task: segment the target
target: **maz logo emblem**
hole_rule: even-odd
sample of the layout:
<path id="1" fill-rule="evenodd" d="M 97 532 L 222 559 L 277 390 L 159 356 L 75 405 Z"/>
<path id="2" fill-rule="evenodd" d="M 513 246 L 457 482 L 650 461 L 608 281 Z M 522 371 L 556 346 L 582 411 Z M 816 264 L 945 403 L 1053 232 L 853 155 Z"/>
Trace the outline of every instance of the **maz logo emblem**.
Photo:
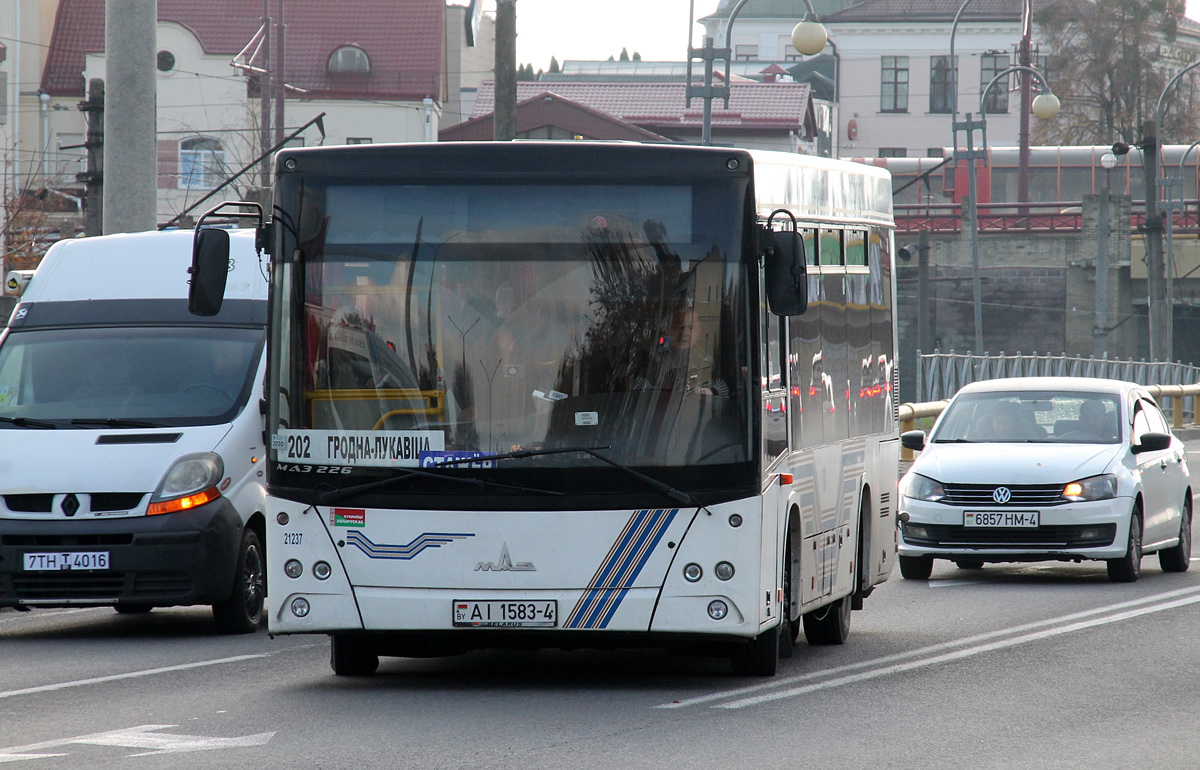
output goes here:
<path id="1" fill-rule="evenodd" d="M 1005 504 L 1010 502 L 1012 495 L 1011 490 L 1007 487 L 1001 486 L 996 488 L 992 495 L 992 499 L 998 504 Z"/>
<path id="2" fill-rule="evenodd" d="M 530 562 L 518 562 L 514 564 L 511 559 L 506 543 L 503 543 L 499 563 L 487 562 L 478 562 L 474 571 L 536 571 L 536 567 Z"/>

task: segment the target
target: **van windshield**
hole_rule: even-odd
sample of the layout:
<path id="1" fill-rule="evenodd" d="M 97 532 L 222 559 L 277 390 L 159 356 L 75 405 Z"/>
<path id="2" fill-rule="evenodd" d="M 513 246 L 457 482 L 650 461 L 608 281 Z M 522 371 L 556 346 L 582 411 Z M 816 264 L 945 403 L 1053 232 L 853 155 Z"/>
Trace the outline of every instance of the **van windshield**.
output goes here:
<path id="1" fill-rule="evenodd" d="M 87 421 L 136 421 L 164 426 L 220 424 L 231 420 L 246 402 L 266 336 L 262 329 L 219 327 L 165 327 L 78 328 L 11 331 L 0 348 L 0 430 L 21 425 L 24 420 L 50 423 L 55 427 L 93 427 Z"/>

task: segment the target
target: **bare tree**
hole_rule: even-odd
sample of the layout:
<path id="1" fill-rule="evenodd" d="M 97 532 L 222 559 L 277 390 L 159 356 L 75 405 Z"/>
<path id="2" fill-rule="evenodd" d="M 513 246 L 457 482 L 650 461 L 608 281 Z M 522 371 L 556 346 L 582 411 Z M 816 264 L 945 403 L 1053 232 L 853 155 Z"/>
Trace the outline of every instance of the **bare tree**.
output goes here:
<path id="1" fill-rule="evenodd" d="M 1045 45 L 1052 53 L 1048 60 L 1047 77 L 1063 105 L 1058 118 L 1036 127 L 1035 141 L 1048 144 L 1109 144 L 1118 139 L 1133 144 L 1141 139 L 1143 121 L 1153 119 L 1157 100 L 1166 81 L 1185 64 L 1167 56 L 1184 12 L 1184 0 L 1053 0 L 1038 13 L 1037 21 L 1043 32 Z M 1167 99 L 1160 135 L 1180 137 L 1194 135 L 1197 124 L 1197 106 L 1189 99 Z"/>

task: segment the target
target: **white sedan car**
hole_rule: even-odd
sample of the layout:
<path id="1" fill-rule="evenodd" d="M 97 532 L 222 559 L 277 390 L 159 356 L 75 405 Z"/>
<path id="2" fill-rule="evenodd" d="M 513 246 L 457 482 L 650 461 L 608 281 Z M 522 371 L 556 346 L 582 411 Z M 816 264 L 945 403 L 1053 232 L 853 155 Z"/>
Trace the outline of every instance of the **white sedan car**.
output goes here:
<path id="1" fill-rule="evenodd" d="M 1189 569 L 1193 497 L 1185 447 L 1172 433 L 1153 397 L 1137 384 L 1104 379 L 1035 377 L 991 380 L 967 385 L 957 393 L 935 423 L 928 438 L 922 430 L 904 433 L 902 445 L 921 452 L 901 481 L 899 561 L 903 578 L 928 579 L 935 559 L 950 559 L 963 569 L 978 569 L 988 562 L 1105 560 L 1111 581 L 1132 582 L 1139 578 L 1142 554 L 1157 551 L 1163 571 L 1181 572 Z"/>

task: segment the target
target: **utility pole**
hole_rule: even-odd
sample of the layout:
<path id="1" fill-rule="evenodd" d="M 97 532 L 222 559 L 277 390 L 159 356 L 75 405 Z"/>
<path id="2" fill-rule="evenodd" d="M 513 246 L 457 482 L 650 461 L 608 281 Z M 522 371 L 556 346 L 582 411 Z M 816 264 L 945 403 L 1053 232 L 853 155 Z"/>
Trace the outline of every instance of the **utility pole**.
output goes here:
<path id="1" fill-rule="evenodd" d="M 105 4 L 106 108 L 104 114 L 104 168 L 106 179 L 104 187 L 103 228 L 104 234 L 155 230 L 157 217 L 156 50 L 157 0 L 108 0 Z"/>
<path id="2" fill-rule="evenodd" d="M 1026 72 L 1018 73 L 1020 100 L 1018 194 L 1018 202 L 1024 203 L 1029 200 L 1030 132 L 1030 119 L 1032 99 L 1032 76 Z M 1026 67 L 1032 66 L 1032 15 L 1031 0 L 1024 0 L 1022 15 L 1022 36 L 1018 53 L 1018 65 Z"/>
<path id="3" fill-rule="evenodd" d="M 497 0 L 496 33 L 494 60 L 495 77 L 494 116 L 494 141 L 510 141 L 516 137 L 516 57 L 515 53 L 516 35 L 516 0 Z"/>
<path id="4" fill-rule="evenodd" d="M 270 0 L 263 0 L 262 32 L 261 50 L 263 54 L 261 72 L 257 75 L 259 86 L 260 112 L 260 126 L 259 135 L 260 151 L 265 152 L 268 147 L 272 146 L 271 115 L 271 69 L 271 29 L 272 23 L 269 6 Z M 260 187 L 265 191 L 271 184 L 271 164 L 263 164 L 260 169 Z"/>
<path id="5" fill-rule="evenodd" d="M 285 98 L 286 94 L 285 79 L 285 41 L 284 4 L 283 0 L 279 0 L 279 11 L 278 18 L 275 28 L 275 47 L 274 64 L 271 68 L 274 88 L 275 111 L 274 128 L 274 144 L 283 142 L 285 130 Z"/>
<path id="6" fill-rule="evenodd" d="M 84 209 L 84 233 L 87 237 L 103 234 L 103 156 L 104 134 L 104 83 L 102 79 L 94 78 L 88 82 L 88 99 L 77 106 L 85 115 L 87 131 L 84 147 L 86 151 L 86 171 L 76 174 L 76 181 L 85 184 Z"/>
<path id="7" fill-rule="evenodd" d="M 1143 125 L 1143 136 L 1141 140 L 1143 167 L 1145 207 L 1145 222 L 1143 227 L 1147 269 L 1149 338 L 1149 357 L 1152 362 L 1170 361 L 1172 353 L 1166 346 L 1167 335 L 1166 288 L 1164 269 L 1162 234 L 1163 225 L 1157 209 L 1157 183 L 1158 145 L 1157 126 L 1155 120 L 1147 120 Z"/>

